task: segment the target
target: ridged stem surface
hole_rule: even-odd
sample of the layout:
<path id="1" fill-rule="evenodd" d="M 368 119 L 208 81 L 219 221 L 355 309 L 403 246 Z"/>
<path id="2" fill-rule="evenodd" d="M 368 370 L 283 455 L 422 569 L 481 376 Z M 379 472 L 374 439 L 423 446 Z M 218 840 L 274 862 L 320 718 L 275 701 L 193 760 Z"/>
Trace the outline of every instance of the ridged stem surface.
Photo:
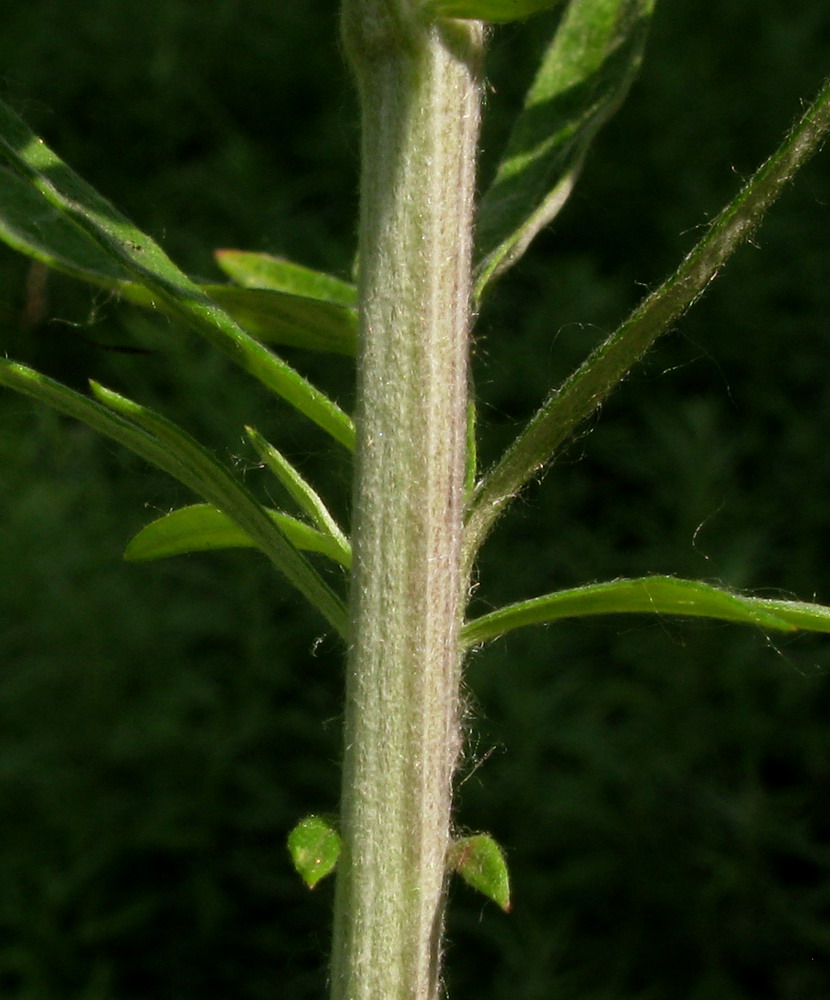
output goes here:
<path id="1" fill-rule="evenodd" d="M 480 25 L 455 22 L 426 25 L 409 2 L 348 0 L 343 9 L 344 42 L 355 71 L 362 107 L 362 164 L 359 254 L 361 315 L 356 424 L 358 436 L 353 525 L 354 564 L 351 603 L 352 643 L 348 660 L 341 821 L 344 849 L 338 866 L 332 970 L 332 1000 L 430 1000 L 438 995 L 452 782 L 459 746 L 460 627 L 462 612 L 461 542 L 463 516 L 472 207 L 479 106 Z"/>

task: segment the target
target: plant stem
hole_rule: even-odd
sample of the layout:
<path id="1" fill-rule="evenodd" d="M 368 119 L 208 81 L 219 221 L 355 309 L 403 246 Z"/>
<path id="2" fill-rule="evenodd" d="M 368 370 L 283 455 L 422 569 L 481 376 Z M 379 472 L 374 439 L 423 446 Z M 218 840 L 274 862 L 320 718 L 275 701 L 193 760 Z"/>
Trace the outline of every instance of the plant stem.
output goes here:
<path id="1" fill-rule="evenodd" d="M 344 42 L 355 72 L 362 106 L 362 163 L 360 237 L 360 343 L 358 360 L 357 451 L 353 528 L 352 639 L 347 678 L 341 821 L 343 848 L 338 868 L 332 964 L 332 1000 L 431 1000 L 438 992 L 452 780 L 459 746 L 458 700 L 463 581 L 461 569 L 472 209 L 479 108 L 480 25 L 455 22 L 427 25 L 411 0 L 344 0 Z"/>

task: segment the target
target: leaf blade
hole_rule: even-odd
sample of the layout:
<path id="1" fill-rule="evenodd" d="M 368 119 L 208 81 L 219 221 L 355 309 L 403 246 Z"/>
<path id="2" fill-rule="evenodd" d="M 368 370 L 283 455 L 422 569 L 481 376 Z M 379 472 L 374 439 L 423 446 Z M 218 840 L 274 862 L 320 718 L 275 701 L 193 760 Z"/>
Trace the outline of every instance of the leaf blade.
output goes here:
<path id="1" fill-rule="evenodd" d="M 710 618 L 767 629 L 790 632 L 800 629 L 830 633 L 830 607 L 803 602 L 751 597 L 700 581 L 664 576 L 653 576 L 611 581 L 564 590 L 507 606 L 468 622 L 462 629 L 462 640 L 467 647 L 497 638 L 514 629 L 531 625 L 546 624 L 565 618 L 618 613 L 649 613 Z"/>
<path id="2" fill-rule="evenodd" d="M 711 223 L 707 231 L 673 273 L 635 308 L 628 318 L 550 395 L 490 470 L 481 478 L 468 508 L 464 543 L 466 564 L 471 565 L 475 555 L 501 513 L 532 477 L 550 461 L 578 428 L 598 408 L 654 343 L 699 297 L 740 244 L 745 241 L 798 170 L 810 157 L 830 130 L 830 78 L 826 79 L 814 99 L 771 156 L 763 163 Z"/>
<path id="3" fill-rule="evenodd" d="M 354 309 L 342 305 L 272 290 L 239 287 L 234 285 L 209 284 L 200 286 L 201 290 L 222 308 L 250 334 L 263 343 L 355 356 L 357 343 L 357 315 Z"/>
<path id="4" fill-rule="evenodd" d="M 270 290 L 353 308 L 357 306 L 358 294 L 355 286 L 331 275 L 311 269 L 279 257 L 264 253 L 224 249 L 215 251 L 214 257 L 221 269 L 237 284 L 247 288 Z"/>
<path id="5" fill-rule="evenodd" d="M 287 845 L 295 869 L 310 890 L 321 880 L 333 871 L 336 866 L 341 850 L 341 839 L 333 825 L 323 817 L 316 815 L 311 815 L 300 821 L 289 834 Z"/>
<path id="6" fill-rule="evenodd" d="M 449 852 L 448 860 L 451 868 L 458 873 L 465 882 L 501 907 L 504 912 L 510 912 L 511 906 L 509 873 L 503 850 L 489 834 L 477 834 L 454 840 Z"/>
<path id="7" fill-rule="evenodd" d="M 71 225 L 54 207 L 49 205 L 33 185 L 5 166 L 0 166 L 0 238 L 15 250 L 79 279 L 111 289 L 118 288 L 130 279 L 128 272 L 104 253 L 76 227 Z"/>
<path id="8" fill-rule="evenodd" d="M 123 397 L 97 386 L 99 399 L 90 399 L 26 366 L 0 357 L 0 384 L 47 404 L 59 412 L 77 419 L 128 448 L 141 457 L 169 474 L 232 518 L 238 525 L 321 613 L 338 634 L 345 638 L 348 632 L 348 617 L 344 603 L 282 534 L 264 509 L 238 480 L 188 435 L 170 422 Z"/>
<path id="9" fill-rule="evenodd" d="M 335 558 L 347 568 L 351 566 L 352 552 L 350 542 L 320 496 L 292 464 L 253 427 L 245 427 L 246 434 L 263 462 L 278 479 L 303 512 L 307 515 L 322 533 L 328 537 L 334 549 L 338 554 Z"/>
<path id="10" fill-rule="evenodd" d="M 152 435 L 93 400 L 74 391 L 33 369 L 19 363 L 0 357 L 0 384 L 49 406 L 61 413 L 79 420 L 98 432 L 123 445 L 145 460 L 183 482 L 187 477 L 187 471 Z"/>
<path id="11" fill-rule="evenodd" d="M 317 608 L 342 637 L 348 632 L 346 608 L 342 600 L 329 586 L 281 531 L 262 506 L 236 477 L 187 432 L 159 414 L 92 381 L 91 388 L 96 400 L 152 435 L 177 458 L 188 473 L 195 492 L 229 516 L 255 543 L 306 599 Z"/>
<path id="12" fill-rule="evenodd" d="M 225 514 L 211 504 L 196 504 L 174 510 L 148 523 L 135 534 L 125 549 L 124 559 L 128 561 L 149 561 L 186 554 L 236 548 L 255 548 L 257 543 Z M 347 568 L 341 549 L 335 545 L 329 536 L 288 515 L 270 509 L 266 511 L 283 534 L 300 550 L 323 554 Z"/>
<path id="13" fill-rule="evenodd" d="M 116 292 L 130 302 L 144 307 L 165 309 L 166 305 L 143 286 L 132 280 L 129 273 L 67 219 L 30 184 L 6 168 L 0 166 L 0 237 L 14 249 L 72 277 Z M 357 318 L 354 308 L 334 295 L 310 297 L 284 289 L 251 286 L 202 284 L 199 289 L 217 304 L 237 323 L 261 342 L 350 355 L 355 354 Z M 167 308 L 168 314 L 178 315 Z"/>
<path id="14" fill-rule="evenodd" d="M 0 101 L 0 156 L 4 156 L 16 176 L 25 181 L 57 212 L 107 259 L 113 269 L 119 269 L 163 303 L 165 307 L 225 353 L 238 365 L 309 418 L 347 448 L 354 448 L 354 429 L 350 418 L 328 397 L 313 386 L 292 368 L 248 334 L 173 263 L 155 241 L 138 229 L 93 188 L 77 175 L 46 146 L 10 108 Z"/>
<path id="15" fill-rule="evenodd" d="M 545 55 L 508 141 L 507 148 L 493 180 L 480 202 L 477 221 L 477 258 L 475 294 L 479 301 L 490 282 L 519 259 L 535 235 L 555 217 L 570 195 L 591 141 L 621 105 L 639 68 L 655 0 L 572 0 Z"/>

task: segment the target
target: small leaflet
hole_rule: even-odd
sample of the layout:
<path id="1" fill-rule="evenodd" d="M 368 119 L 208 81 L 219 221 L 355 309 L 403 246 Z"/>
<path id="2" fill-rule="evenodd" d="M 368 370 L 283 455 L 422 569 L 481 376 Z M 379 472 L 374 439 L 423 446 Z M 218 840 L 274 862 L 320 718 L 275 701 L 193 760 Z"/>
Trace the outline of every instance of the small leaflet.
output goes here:
<path id="1" fill-rule="evenodd" d="M 340 837 L 330 822 L 320 816 L 310 815 L 299 822 L 290 833 L 288 839 L 288 848 L 295 868 L 309 889 L 314 888 L 318 882 L 334 870 L 339 856 L 341 844 Z"/>
<path id="2" fill-rule="evenodd" d="M 450 850 L 449 861 L 451 866 L 468 885 L 482 893 L 498 905 L 505 913 L 511 910 L 509 875 L 504 853 L 496 841 L 489 834 L 478 834 L 455 840 Z"/>

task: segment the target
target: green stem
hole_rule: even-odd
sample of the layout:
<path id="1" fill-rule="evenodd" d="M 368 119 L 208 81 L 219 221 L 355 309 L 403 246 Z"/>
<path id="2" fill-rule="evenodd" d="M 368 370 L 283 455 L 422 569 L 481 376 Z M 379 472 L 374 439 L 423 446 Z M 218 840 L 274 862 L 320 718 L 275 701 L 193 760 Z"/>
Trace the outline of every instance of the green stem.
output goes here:
<path id="1" fill-rule="evenodd" d="M 352 589 L 352 646 L 348 665 L 341 815 L 343 850 L 338 868 L 332 964 L 332 1000 L 430 1000 L 437 995 L 453 773 L 459 746 L 458 700 L 462 603 L 461 544 L 464 494 L 471 229 L 479 103 L 480 25 L 455 22 L 428 25 L 409 0 L 344 0 L 343 35 L 357 80 L 363 112 L 360 242 L 360 343 L 358 359 L 357 464 L 354 499 L 354 571 Z"/>

